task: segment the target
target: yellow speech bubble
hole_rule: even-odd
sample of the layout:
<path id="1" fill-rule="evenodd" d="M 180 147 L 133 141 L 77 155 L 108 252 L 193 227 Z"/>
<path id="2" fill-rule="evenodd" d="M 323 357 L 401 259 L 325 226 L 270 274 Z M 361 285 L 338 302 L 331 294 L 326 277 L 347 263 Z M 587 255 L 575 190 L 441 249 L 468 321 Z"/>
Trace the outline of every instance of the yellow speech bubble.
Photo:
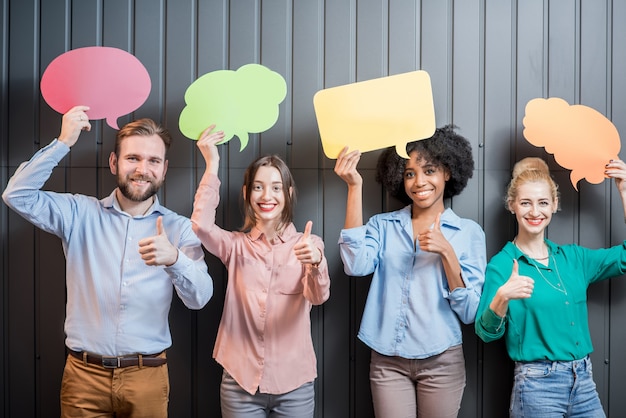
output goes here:
<path id="1" fill-rule="evenodd" d="M 524 129 L 523 134 L 527 141 L 536 146 L 545 148 L 546 152 L 554 154 L 555 160 L 562 167 L 572 171 L 569 178 L 577 191 L 577 183 L 583 178 L 594 185 L 600 183 L 606 178 L 604 174 L 605 166 L 611 159 L 617 159 L 621 146 L 619 134 L 614 124 L 598 111 L 583 105 L 569 105 L 565 100 L 556 97 L 547 99 L 539 98 L 533 99 L 527 103 L 523 120 Z"/>
<path id="2" fill-rule="evenodd" d="M 335 159 L 345 146 L 365 152 L 384 148 L 395 145 L 397 153 L 404 158 L 409 158 L 406 152 L 406 143 L 431 137 L 436 129 L 435 115 L 430 78 L 426 71 L 421 70 L 320 90 L 314 95 L 314 106 L 324 153 L 328 158 Z"/>

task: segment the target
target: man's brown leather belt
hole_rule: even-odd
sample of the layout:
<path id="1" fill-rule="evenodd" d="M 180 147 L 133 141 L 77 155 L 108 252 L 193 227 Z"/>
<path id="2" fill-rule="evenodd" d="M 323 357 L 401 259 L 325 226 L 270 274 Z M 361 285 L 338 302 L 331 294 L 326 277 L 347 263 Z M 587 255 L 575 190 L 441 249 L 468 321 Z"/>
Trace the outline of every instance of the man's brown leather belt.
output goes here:
<path id="1" fill-rule="evenodd" d="M 68 349 L 70 355 L 82 361 L 86 361 L 87 363 L 100 366 L 106 368 L 123 368 L 132 366 L 155 367 L 163 365 L 167 362 L 166 358 L 158 356 L 162 353 L 145 355 L 140 354 L 121 356 L 101 356 L 89 353 L 73 351 Z"/>

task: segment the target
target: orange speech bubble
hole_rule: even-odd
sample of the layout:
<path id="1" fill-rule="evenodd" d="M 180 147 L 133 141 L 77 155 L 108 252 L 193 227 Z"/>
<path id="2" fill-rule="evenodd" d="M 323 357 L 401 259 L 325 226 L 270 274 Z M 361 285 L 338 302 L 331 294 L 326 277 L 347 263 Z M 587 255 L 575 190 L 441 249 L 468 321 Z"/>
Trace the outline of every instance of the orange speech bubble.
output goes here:
<path id="1" fill-rule="evenodd" d="M 314 97 L 314 106 L 324 152 L 328 158 L 335 159 L 345 146 L 365 152 L 385 148 L 395 144 L 397 153 L 404 158 L 409 158 L 406 152 L 406 143 L 431 137 L 436 129 L 431 83 L 428 73 L 422 70 L 335 87 L 318 91 Z"/>
<path id="2" fill-rule="evenodd" d="M 527 141 L 536 146 L 545 148 L 546 152 L 553 154 L 557 163 L 564 168 L 571 170 L 570 180 L 577 191 L 577 183 L 583 178 L 594 185 L 600 183 L 606 178 L 604 174 L 605 166 L 611 159 L 617 159 L 621 146 L 619 134 L 612 122 L 599 112 L 589 107 L 582 105 L 569 105 L 565 100 L 558 98 L 536 98 L 527 103 L 523 120 L 524 129 L 523 134 Z"/>

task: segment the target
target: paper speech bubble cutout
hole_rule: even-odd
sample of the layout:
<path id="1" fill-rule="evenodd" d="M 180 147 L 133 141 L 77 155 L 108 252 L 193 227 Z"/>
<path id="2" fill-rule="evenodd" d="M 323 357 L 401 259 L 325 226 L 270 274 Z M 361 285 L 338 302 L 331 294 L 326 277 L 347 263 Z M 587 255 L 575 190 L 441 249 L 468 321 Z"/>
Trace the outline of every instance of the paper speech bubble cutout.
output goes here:
<path id="1" fill-rule="evenodd" d="M 562 167 L 572 171 L 569 178 L 577 191 L 577 183 L 583 178 L 594 185 L 600 183 L 606 178 L 604 174 L 605 166 L 611 159 L 617 159 L 621 146 L 619 134 L 614 124 L 598 111 L 583 105 L 569 105 L 565 100 L 556 97 L 547 99 L 539 98 L 533 99 L 527 103 L 523 120 L 524 129 L 523 134 L 527 141 L 538 147 L 545 147 L 546 152 L 554 154 L 555 160 Z"/>
<path id="2" fill-rule="evenodd" d="M 151 89 L 150 77 L 145 67 L 135 56 L 123 50 L 115 48 L 95 46 L 75 49 L 62 54 L 53 60 L 45 70 L 40 83 L 42 96 L 51 108 L 62 114 L 77 105 L 85 105 L 91 107 L 87 114 L 90 120 L 106 119 L 108 125 L 118 130 L 117 119 L 121 116 L 132 112 L 138 108 L 146 101 Z"/>
<path id="3" fill-rule="evenodd" d="M 397 153 L 404 158 L 409 158 L 406 152 L 406 143 L 431 137 L 436 129 L 434 108 L 430 78 L 426 71 L 421 70 L 320 90 L 314 95 L 314 106 L 324 153 L 328 158 L 335 159 L 345 146 L 365 152 L 385 148 L 395 144 Z"/>
<path id="4" fill-rule="evenodd" d="M 287 86 L 283 76 L 260 64 L 247 64 L 236 70 L 220 70 L 208 73 L 200 77 L 188 87 L 184 96 L 186 104 L 179 117 L 179 128 L 188 139 L 197 140 L 204 129 L 213 124 L 217 125 L 215 129 L 224 131 L 225 138 L 221 143 L 228 142 L 235 134 L 240 140 L 240 152 L 248 145 L 249 133 L 259 133 L 267 130 L 275 124 L 279 115 L 279 104 L 286 98 Z"/>

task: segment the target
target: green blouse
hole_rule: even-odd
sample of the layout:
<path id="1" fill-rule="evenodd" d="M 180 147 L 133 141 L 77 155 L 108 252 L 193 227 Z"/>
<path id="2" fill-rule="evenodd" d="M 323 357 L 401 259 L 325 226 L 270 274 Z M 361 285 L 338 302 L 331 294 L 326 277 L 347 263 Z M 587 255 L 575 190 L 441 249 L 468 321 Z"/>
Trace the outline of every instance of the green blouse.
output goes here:
<path id="1" fill-rule="evenodd" d="M 515 361 L 533 361 L 537 360 L 568 361 L 581 359 L 593 351 L 588 323 L 587 288 L 591 283 L 621 275 L 626 271 L 626 241 L 620 245 L 604 249 L 589 249 L 574 244 L 561 246 L 546 240 L 550 256 L 548 265 L 544 266 L 527 257 L 512 243 L 508 242 L 503 249 L 490 260 L 487 267 L 484 287 L 475 322 L 476 333 L 486 343 L 504 337 L 509 357 Z M 530 298 L 509 301 L 507 315 L 503 318 L 499 317 L 489 307 L 497 291 L 510 278 L 514 259 L 518 260 L 520 275 L 531 277 L 534 281 L 534 291 Z"/>

